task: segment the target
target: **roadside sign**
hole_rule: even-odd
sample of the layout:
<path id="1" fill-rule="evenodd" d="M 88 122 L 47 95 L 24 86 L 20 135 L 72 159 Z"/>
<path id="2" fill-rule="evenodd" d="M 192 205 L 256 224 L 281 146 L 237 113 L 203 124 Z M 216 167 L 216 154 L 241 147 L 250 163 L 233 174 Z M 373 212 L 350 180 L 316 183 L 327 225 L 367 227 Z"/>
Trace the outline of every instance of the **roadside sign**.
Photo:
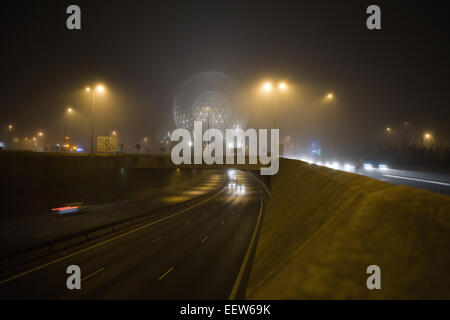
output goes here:
<path id="1" fill-rule="evenodd" d="M 118 150 L 117 137 L 118 136 L 97 136 L 97 152 L 115 152 Z"/>

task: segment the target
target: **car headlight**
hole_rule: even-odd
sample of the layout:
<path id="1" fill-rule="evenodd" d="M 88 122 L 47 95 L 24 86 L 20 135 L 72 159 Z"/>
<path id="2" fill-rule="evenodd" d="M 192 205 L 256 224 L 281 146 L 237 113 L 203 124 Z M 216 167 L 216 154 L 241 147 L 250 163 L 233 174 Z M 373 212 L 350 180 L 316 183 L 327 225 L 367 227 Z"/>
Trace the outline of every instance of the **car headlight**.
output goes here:
<path id="1" fill-rule="evenodd" d="M 365 163 L 364 165 L 364 169 L 368 170 L 372 170 L 373 169 L 373 165 L 370 163 Z"/>
<path id="2" fill-rule="evenodd" d="M 347 171 L 353 171 L 355 168 L 355 166 L 347 163 L 347 164 L 344 165 L 344 169 Z"/>

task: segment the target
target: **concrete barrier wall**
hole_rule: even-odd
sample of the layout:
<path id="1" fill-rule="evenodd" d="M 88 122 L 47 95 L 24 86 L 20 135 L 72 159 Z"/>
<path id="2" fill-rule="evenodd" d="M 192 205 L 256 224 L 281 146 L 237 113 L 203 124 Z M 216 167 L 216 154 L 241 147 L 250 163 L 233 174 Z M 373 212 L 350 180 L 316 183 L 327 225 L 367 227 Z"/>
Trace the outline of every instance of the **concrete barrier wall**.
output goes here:
<path id="1" fill-rule="evenodd" d="M 311 165 L 295 160 L 281 159 L 279 174 L 272 180 L 272 188 L 252 268 L 247 291 L 247 299 L 367 299 L 390 298 L 394 299 L 421 298 L 450 298 L 450 197 L 407 187 L 393 185 L 362 176 Z M 381 269 L 381 290 L 369 290 L 365 284 L 369 275 L 365 272 L 369 265 L 378 265 Z"/>
<path id="2" fill-rule="evenodd" d="M 123 158 L 107 156 L 83 156 L 69 155 L 65 156 L 40 153 L 10 153 L 0 155 L 0 182 L 1 186 L 0 201 L 0 219 L 7 219 L 31 215 L 40 212 L 40 208 L 47 208 L 49 204 L 59 205 L 65 202 L 79 201 L 89 197 L 102 196 L 105 201 L 108 196 L 117 198 L 117 196 L 143 189 L 166 187 L 171 185 L 179 186 L 184 183 L 188 184 L 194 179 L 199 177 L 205 172 L 200 169 L 178 171 L 173 168 L 156 169 L 156 168 L 123 167 Z"/>

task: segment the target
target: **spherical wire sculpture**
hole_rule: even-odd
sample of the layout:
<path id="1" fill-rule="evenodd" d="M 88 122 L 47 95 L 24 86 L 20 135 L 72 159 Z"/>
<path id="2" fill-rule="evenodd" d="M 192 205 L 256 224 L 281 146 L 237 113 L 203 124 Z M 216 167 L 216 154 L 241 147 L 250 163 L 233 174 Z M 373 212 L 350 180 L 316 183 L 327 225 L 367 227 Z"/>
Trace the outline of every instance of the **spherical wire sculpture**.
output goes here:
<path id="1" fill-rule="evenodd" d="M 237 101 L 237 84 L 235 80 L 226 74 L 219 72 L 202 72 L 191 77 L 182 84 L 175 97 L 173 107 L 173 115 L 177 128 L 184 128 L 193 131 L 194 127 L 194 121 L 202 121 L 203 131 L 210 128 L 215 128 L 225 132 L 225 129 L 246 128 L 245 112 L 239 109 Z"/>

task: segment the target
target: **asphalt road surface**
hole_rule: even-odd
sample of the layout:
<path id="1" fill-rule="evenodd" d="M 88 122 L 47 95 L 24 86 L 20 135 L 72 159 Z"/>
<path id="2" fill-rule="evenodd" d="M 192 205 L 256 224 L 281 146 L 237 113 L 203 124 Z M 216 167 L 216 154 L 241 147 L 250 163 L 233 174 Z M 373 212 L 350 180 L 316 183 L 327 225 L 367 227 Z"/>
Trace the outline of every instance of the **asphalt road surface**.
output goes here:
<path id="1" fill-rule="evenodd" d="M 423 189 L 443 194 L 450 195 L 450 174 L 428 172 L 424 171 L 400 170 L 396 169 L 378 170 L 379 169 L 365 170 L 364 169 L 359 171 L 361 174 L 383 181 L 398 185 L 405 185 L 416 188 Z"/>
<path id="2" fill-rule="evenodd" d="M 359 169 L 352 168 L 347 170 L 341 167 L 337 169 L 366 176 L 393 184 L 398 185 L 403 185 L 421 189 L 425 189 L 430 191 L 448 195 L 450 195 L 450 173 L 438 172 L 434 172 L 431 170 L 409 170 L 398 168 L 381 170 L 377 168 L 370 169 L 368 170 L 363 168 Z M 288 158 L 302 161 L 312 163 L 316 165 L 332 167 L 323 162 L 316 162 L 303 158 L 293 157 L 288 157 Z M 329 164 L 333 163 L 331 160 Z"/>
<path id="3" fill-rule="evenodd" d="M 218 188 L 226 177 L 223 171 L 209 170 L 200 177 L 182 186 L 172 186 L 164 188 L 155 188 L 139 191 L 130 195 L 131 199 L 123 200 L 116 200 L 96 205 L 92 205 L 88 202 L 89 207 L 84 214 L 68 214 L 60 215 L 53 212 L 48 208 L 44 214 L 38 209 L 31 217 L 0 221 L 0 257 L 24 248 L 37 245 L 81 231 L 103 225 L 148 212 L 156 212 L 162 209 L 202 195 Z"/>
<path id="4" fill-rule="evenodd" d="M 243 262 L 248 259 L 250 244 L 254 238 L 257 222 L 262 213 L 262 196 L 258 187 L 247 173 L 237 172 L 235 184 L 229 184 L 220 192 L 192 206 L 129 229 L 112 237 L 93 242 L 69 251 L 38 261 L 22 264 L 2 275 L 0 279 L 0 299 L 177 299 L 228 299 L 243 269 Z M 81 270 L 81 290 L 69 290 L 66 285 L 66 280 L 70 275 L 65 272 L 69 265 L 78 265 Z"/>

